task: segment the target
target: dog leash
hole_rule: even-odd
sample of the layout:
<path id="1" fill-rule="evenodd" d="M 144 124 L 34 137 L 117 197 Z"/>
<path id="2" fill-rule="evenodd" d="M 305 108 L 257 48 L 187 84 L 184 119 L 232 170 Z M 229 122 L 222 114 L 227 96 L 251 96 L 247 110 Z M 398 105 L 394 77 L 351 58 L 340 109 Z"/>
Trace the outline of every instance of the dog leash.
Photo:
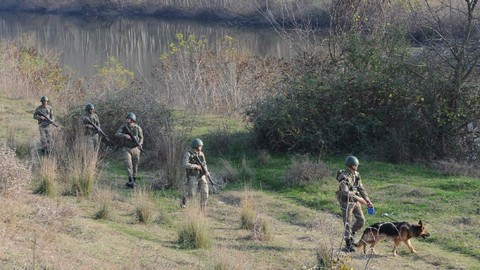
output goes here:
<path id="1" fill-rule="evenodd" d="M 392 214 L 385 213 L 382 215 L 396 222 L 398 222 L 398 221 L 390 216 Z"/>

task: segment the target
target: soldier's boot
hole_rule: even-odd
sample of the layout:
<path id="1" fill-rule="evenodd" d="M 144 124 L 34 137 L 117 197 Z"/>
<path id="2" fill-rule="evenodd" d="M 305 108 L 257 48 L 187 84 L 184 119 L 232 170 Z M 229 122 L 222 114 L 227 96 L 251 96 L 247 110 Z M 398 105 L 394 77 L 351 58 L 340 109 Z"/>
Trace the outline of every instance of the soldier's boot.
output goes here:
<path id="1" fill-rule="evenodd" d="M 186 206 L 186 197 L 185 196 L 183 197 L 182 198 L 180 205 L 181 208 L 185 208 Z"/>
<path id="2" fill-rule="evenodd" d="M 134 175 L 133 180 L 133 184 L 135 188 L 137 185 L 136 178 Z"/>
<path id="3" fill-rule="evenodd" d="M 133 177 L 129 177 L 128 179 L 128 183 L 127 181 L 126 186 L 133 189 L 135 185 L 134 184 Z"/>
<path id="4" fill-rule="evenodd" d="M 347 252 L 355 252 L 356 250 L 356 246 L 355 246 L 353 238 L 348 238 L 350 239 L 346 239 L 346 246 L 344 250 Z"/>

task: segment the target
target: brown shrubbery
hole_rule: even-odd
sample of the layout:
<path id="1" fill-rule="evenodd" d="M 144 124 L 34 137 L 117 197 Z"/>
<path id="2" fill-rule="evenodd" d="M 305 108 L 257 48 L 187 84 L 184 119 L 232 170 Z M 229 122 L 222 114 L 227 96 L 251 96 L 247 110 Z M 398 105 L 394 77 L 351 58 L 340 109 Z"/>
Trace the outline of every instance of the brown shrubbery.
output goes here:
<path id="1" fill-rule="evenodd" d="M 31 172 L 29 166 L 18 159 L 17 158 L 14 151 L 6 146 L 2 145 L 0 148 L 0 194 L 8 194 L 12 193 L 14 194 L 22 192 L 27 188 L 32 178 Z"/>

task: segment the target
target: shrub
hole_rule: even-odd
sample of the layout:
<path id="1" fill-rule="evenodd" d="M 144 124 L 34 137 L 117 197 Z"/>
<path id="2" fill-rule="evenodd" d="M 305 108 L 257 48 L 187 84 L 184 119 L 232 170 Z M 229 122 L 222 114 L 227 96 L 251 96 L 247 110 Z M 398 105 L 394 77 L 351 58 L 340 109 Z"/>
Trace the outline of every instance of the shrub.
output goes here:
<path id="1" fill-rule="evenodd" d="M 245 187 L 243 193 L 243 197 L 241 203 L 240 228 L 248 230 L 252 230 L 254 227 L 255 220 L 257 215 L 254 204 L 254 199 L 253 201 L 252 195 L 249 189 L 250 188 Z"/>
<path id="2" fill-rule="evenodd" d="M 181 249 L 202 249 L 210 247 L 212 240 L 211 232 L 210 232 L 207 219 L 198 211 L 196 207 L 192 207 L 187 210 L 184 218 L 178 230 L 178 239 L 177 241 Z"/>
<path id="3" fill-rule="evenodd" d="M 37 178 L 38 185 L 34 192 L 34 193 L 43 195 L 52 196 L 56 195 L 56 188 L 57 166 L 57 161 L 55 156 L 51 155 L 49 156 L 39 157 L 39 166 L 36 178 Z"/>
<path id="4" fill-rule="evenodd" d="M 87 145 L 86 141 L 83 137 L 79 137 L 76 141 L 72 149 L 69 150 L 66 157 L 66 163 L 68 167 L 68 174 L 67 178 L 70 179 L 73 193 L 80 196 L 88 197 L 92 194 L 95 184 L 96 176 L 98 168 L 98 151 L 91 151 Z"/>
<path id="5" fill-rule="evenodd" d="M 133 204 L 135 208 L 135 217 L 137 221 L 142 223 L 149 224 L 155 219 L 155 205 L 152 200 L 148 191 L 146 188 L 142 187 L 143 188 L 135 188 L 133 196 Z"/>
<path id="6" fill-rule="evenodd" d="M 292 164 L 289 168 L 285 174 L 284 179 L 285 185 L 290 186 L 303 186 L 314 183 L 318 183 L 322 181 L 326 177 L 329 175 L 329 171 L 326 165 L 320 160 L 315 162 L 311 161 L 308 156 L 301 156 L 293 159 Z"/>
<path id="7" fill-rule="evenodd" d="M 112 202 L 114 198 L 113 190 L 109 189 L 103 189 L 105 190 L 101 190 L 96 193 L 96 199 L 100 206 L 96 213 L 94 214 L 94 218 L 97 219 L 108 219 L 111 217 L 112 207 Z"/>
<path id="8" fill-rule="evenodd" d="M 271 230 L 271 225 L 269 220 L 266 216 L 258 215 L 255 220 L 252 230 L 253 236 L 252 234 L 252 239 L 260 241 L 269 241 L 273 238 Z"/>
<path id="9" fill-rule="evenodd" d="M 4 145 L 0 145 L 0 151 L 3 155 L 0 155 L 0 193 L 5 194 L 13 193 L 15 194 L 20 193 L 25 191 L 25 189 L 29 184 L 32 178 L 31 172 L 29 166 L 17 159 L 14 151 Z"/>

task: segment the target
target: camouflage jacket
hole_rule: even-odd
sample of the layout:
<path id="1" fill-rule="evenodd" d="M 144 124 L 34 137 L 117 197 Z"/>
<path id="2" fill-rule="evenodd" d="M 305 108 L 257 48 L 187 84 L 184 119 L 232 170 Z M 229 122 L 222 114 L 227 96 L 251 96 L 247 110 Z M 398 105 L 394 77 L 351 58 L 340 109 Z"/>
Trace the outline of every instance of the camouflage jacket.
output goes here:
<path id="1" fill-rule="evenodd" d="M 87 125 L 91 125 L 88 120 L 89 120 L 94 124 L 99 127 L 100 127 L 100 124 L 98 115 L 96 113 L 88 114 L 90 113 L 85 113 L 80 119 L 80 124 L 84 127 L 85 131 L 85 135 L 93 136 L 94 135 L 98 134 L 98 131 L 95 129 L 88 128 Z"/>
<path id="2" fill-rule="evenodd" d="M 143 132 L 140 126 L 136 124 L 135 123 L 133 127 L 131 127 L 130 128 L 128 124 L 123 124 L 117 131 L 115 135 L 116 137 L 121 139 L 122 140 L 122 144 L 123 146 L 128 148 L 132 148 L 136 147 L 135 142 L 134 144 L 133 140 L 129 140 L 124 137 L 129 134 L 126 131 L 126 129 L 130 130 L 130 131 L 134 136 L 141 146 L 142 144 L 143 146 Z"/>
<path id="3" fill-rule="evenodd" d="M 54 120 L 54 119 L 51 106 L 47 105 L 45 107 L 42 105 L 41 105 L 37 107 L 33 115 L 33 118 L 37 120 L 39 125 L 43 126 L 41 127 L 46 127 L 50 124 L 49 121 L 45 120 L 42 120 L 40 116 L 41 116 L 40 113 L 42 113 L 47 116 L 52 120 Z"/>
<path id="4" fill-rule="evenodd" d="M 353 172 L 348 169 L 343 171 L 337 176 L 337 180 L 340 182 L 339 189 L 337 192 L 337 199 L 341 202 L 356 202 L 355 196 L 360 196 L 368 202 L 370 200 L 367 193 L 364 188 L 361 179 L 360 175 L 357 171 Z"/>
<path id="5" fill-rule="evenodd" d="M 197 170 L 195 165 L 200 165 L 195 161 L 194 157 L 197 156 L 204 167 L 208 172 L 208 168 L 207 166 L 205 157 L 203 153 L 203 152 L 196 153 L 192 150 L 188 150 L 184 155 L 183 160 L 183 166 L 186 170 L 187 172 L 187 176 L 197 176 L 201 173 L 199 172 L 201 171 Z"/>

